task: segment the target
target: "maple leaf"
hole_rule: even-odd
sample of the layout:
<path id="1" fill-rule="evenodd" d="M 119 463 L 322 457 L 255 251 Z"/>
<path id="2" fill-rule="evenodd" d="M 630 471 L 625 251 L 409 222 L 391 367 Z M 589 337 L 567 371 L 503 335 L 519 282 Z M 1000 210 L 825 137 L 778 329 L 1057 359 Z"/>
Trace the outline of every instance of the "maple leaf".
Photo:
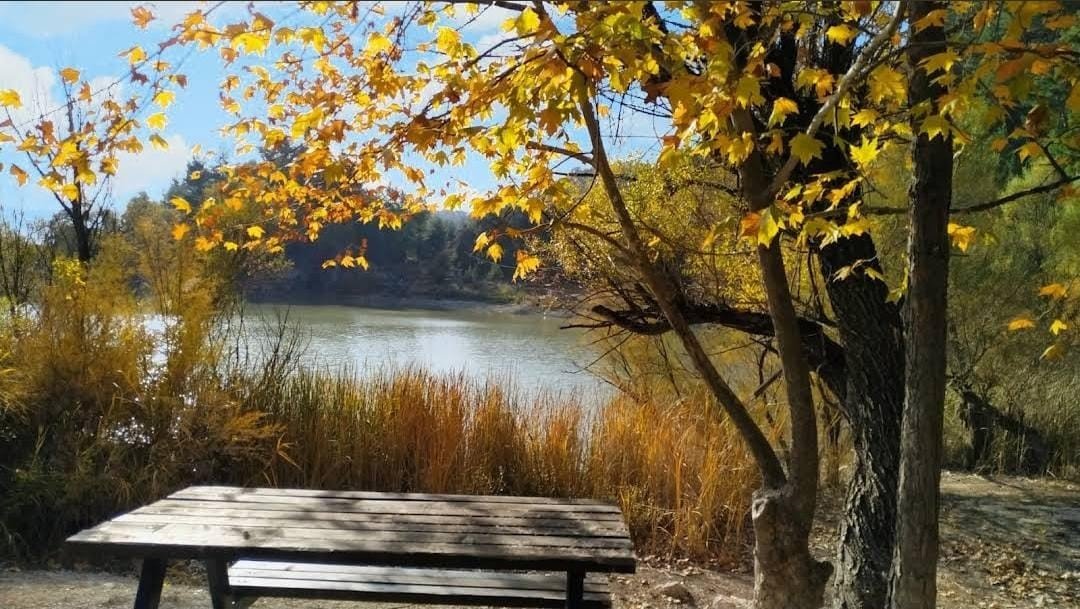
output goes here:
<path id="1" fill-rule="evenodd" d="M 168 106 L 172 104 L 175 98 L 175 94 L 171 91 L 167 90 L 160 90 L 153 96 L 153 102 L 162 108 L 168 108 Z"/>
<path id="2" fill-rule="evenodd" d="M 880 151 L 877 139 L 864 137 L 861 144 L 857 146 L 853 145 L 849 147 L 851 157 L 861 169 L 865 171 L 868 167 L 876 158 Z"/>
<path id="3" fill-rule="evenodd" d="M 540 265 L 540 259 L 534 255 L 530 255 L 522 250 L 518 250 L 516 254 L 516 262 L 515 271 L 513 277 L 513 281 L 526 278 L 528 274 L 532 273 L 538 269 Z"/>
<path id="4" fill-rule="evenodd" d="M 922 60 L 919 64 L 927 74 L 932 74 L 938 71 L 948 72 L 954 64 L 960 57 L 958 53 L 951 48 L 943 52 L 935 54 Z"/>
<path id="5" fill-rule="evenodd" d="M 793 137 L 790 143 L 791 152 L 805 165 L 813 158 L 820 158 L 824 147 L 823 143 L 816 139 L 804 133 L 800 132 Z"/>
<path id="6" fill-rule="evenodd" d="M 147 56 L 145 52 L 141 47 L 136 45 L 127 50 L 120 53 L 119 57 L 127 57 L 130 64 L 134 65 L 139 63 L 146 59 Z"/>
<path id="7" fill-rule="evenodd" d="M 80 72 L 76 69 L 69 67 L 60 70 L 59 73 L 63 82 L 70 84 L 74 83 L 78 81 L 80 76 Z"/>
<path id="8" fill-rule="evenodd" d="M 22 105 L 20 96 L 18 92 L 12 89 L 6 89 L 4 90 L 0 90 L 0 106 L 8 108 L 20 108 Z"/>
<path id="9" fill-rule="evenodd" d="M 535 33 L 539 29 L 541 21 L 539 16 L 532 8 L 526 7 L 513 22 L 514 29 L 519 36 L 523 36 Z"/>
<path id="10" fill-rule="evenodd" d="M 1055 343 L 1044 350 L 1039 359 L 1052 360 L 1058 360 L 1062 358 L 1065 352 L 1065 347 L 1059 343 Z"/>
<path id="11" fill-rule="evenodd" d="M 920 133 L 925 133 L 930 140 L 940 136 L 944 138 L 949 135 L 951 126 L 947 118 L 940 114 L 935 114 L 926 118 L 922 123 L 920 129 Z"/>
<path id="12" fill-rule="evenodd" d="M 253 225 L 246 229 L 247 236 L 252 239 L 261 239 L 263 236 L 265 231 L 262 227 L 257 225 Z"/>
<path id="13" fill-rule="evenodd" d="M 170 199 L 170 204 L 178 211 L 185 213 L 191 213 L 192 209 L 191 205 L 187 200 L 179 196 L 175 196 Z"/>
<path id="14" fill-rule="evenodd" d="M 959 248 L 961 251 L 966 252 L 974 238 L 976 231 L 976 227 L 964 226 L 954 223 L 947 224 L 947 233 L 953 245 Z"/>
<path id="15" fill-rule="evenodd" d="M 9 168 L 9 173 L 14 177 L 17 182 L 19 186 L 25 185 L 28 180 L 28 173 L 16 165 L 12 164 Z"/>
<path id="16" fill-rule="evenodd" d="M 929 11 L 926 15 L 914 23 L 914 31 L 917 33 L 930 27 L 942 27 L 949 12 L 943 8 L 937 10 Z"/>
<path id="17" fill-rule="evenodd" d="M 764 98 L 760 92 L 760 84 L 756 77 L 749 75 L 744 75 L 738 81 L 736 87 L 736 100 L 739 106 L 743 107 L 764 102 Z"/>
<path id="18" fill-rule="evenodd" d="M 858 30 L 850 25 L 845 23 L 829 27 L 826 31 L 826 38 L 831 41 L 841 45 L 846 45 L 858 35 Z"/>
<path id="19" fill-rule="evenodd" d="M 171 230 L 171 234 L 174 240 L 179 241 L 183 239 L 190 229 L 189 225 L 185 223 L 178 223 L 173 226 Z"/>
<path id="20" fill-rule="evenodd" d="M 1010 321 L 1007 325 L 1007 329 L 1010 331 L 1014 331 L 1030 329 L 1035 327 L 1035 322 L 1028 317 L 1024 316 L 1019 316 Z"/>
<path id="21" fill-rule="evenodd" d="M 160 112 L 148 116 L 146 121 L 148 126 L 155 129 L 164 129 L 167 124 L 167 118 L 165 114 Z"/>
<path id="22" fill-rule="evenodd" d="M 155 133 L 150 135 L 148 139 L 155 148 L 161 150 L 167 150 L 169 146 L 167 141 L 159 135 Z"/>
<path id="23" fill-rule="evenodd" d="M 1068 330 L 1068 325 L 1060 319 L 1056 319 L 1050 324 L 1049 330 L 1053 335 L 1057 336 L 1063 331 Z"/>
<path id="24" fill-rule="evenodd" d="M 131 9 L 132 21 L 139 29 L 145 29 L 151 21 L 155 19 L 155 17 L 149 9 L 144 6 L 137 6 Z"/>
<path id="25" fill-rule="evenodd" d="M 1067 294 L 1067 290 L 1065 286 L 1059 283 L 1053 283 L 1040 288 L 1038 294 L 1041 296 L 1049 297 L 1053 300 L 1057 300 L 1065 298 Z"/>
<path id="26" fill-rule="evenodd" d="M 787 98 L 779 97 L 774 102 L 768 121 L 768 126 L 782 125 L 789 114 L 796 114 L 800 111 L 796 102 Z"/>

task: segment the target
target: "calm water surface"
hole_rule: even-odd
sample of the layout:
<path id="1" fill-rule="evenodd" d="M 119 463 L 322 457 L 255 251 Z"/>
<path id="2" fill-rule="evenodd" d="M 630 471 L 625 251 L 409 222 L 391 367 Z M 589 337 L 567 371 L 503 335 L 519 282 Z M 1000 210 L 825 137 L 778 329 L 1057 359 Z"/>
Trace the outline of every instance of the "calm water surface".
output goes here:
<path id="1" fill-rule="evenodd" d="M 287 313 L 289 322 L 300 329 L 307 339 L 304 362 L 308 367 L 347 367 L 360 371 L 392 367 L 422 366 L 436 373 L 461 373 L 479 381 L 510 376 L 524 393 L 533 394 L 539 390 L 577 394 L 588 402 L 598 401 L 608 394 L 608 386 L 582 368 L 596 357 L 587 346 L 588 337 L 582 330 L 559 330 L 566 320 L 535 314 L 515 314 L 476 309 L 438 311 L 424 310 L 393 310 L 327 305 L 252 305 L 253 313 L 265 319 L 273 319 Z M 253 333 L 270 332 L 269 327 L 253 324 Z"/>

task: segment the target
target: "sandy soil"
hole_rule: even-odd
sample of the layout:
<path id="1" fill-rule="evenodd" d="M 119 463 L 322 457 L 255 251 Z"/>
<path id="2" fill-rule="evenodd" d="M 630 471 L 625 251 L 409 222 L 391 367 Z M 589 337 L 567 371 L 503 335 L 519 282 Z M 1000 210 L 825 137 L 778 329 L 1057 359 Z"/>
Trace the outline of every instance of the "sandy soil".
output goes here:
<path id="1" fill-rule="evenodd" d="M 942 543 L 939 607 L 946 609 L 992 608 L 1003 609 L 1042 607 L 1061 609 L 1080 609 L 1080 485 L 1052 481 L 1015 478 L 987 478 L 947 473 L 943 480 Z M 753 580 L 749 574 L 710 571 L 686 564 L 656 564 L 651 561 L 631 577 L 614 577 L 615 606 L 628 608 L 696 606 L 711 609 L 741 609 L 749 606 Z M 125 609 L 131 606 L 136 582 L 132 576 L 74 571 L 22 571 L 11 569 L 0 571 L 0 609 Z M 205 589 L 189 570 L 181 568 L 166 582 L 161 609 L 207 609 L 210 605 Z M 295 609 L 394 608 L 403 606 L 265 599 L 254 604 L 255 609 Z"/>

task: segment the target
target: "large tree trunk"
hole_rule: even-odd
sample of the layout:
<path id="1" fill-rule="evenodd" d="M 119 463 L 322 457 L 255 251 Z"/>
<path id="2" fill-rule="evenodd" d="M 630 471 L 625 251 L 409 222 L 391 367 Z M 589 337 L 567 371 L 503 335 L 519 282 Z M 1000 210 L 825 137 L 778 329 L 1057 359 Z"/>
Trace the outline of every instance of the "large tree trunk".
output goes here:
<path id="1" fill-rule="evenodd" d="M 896 521 L 896 491 L 899 463 L 899 439 L 904 390 L 903 381 L 904 351 L 898 306 L 886 301 L 887 291 L 885 284 L 864 274 L 855 274 L 843 280 L 829 280 L 826 286 L 844 349 L 847 386 L 842 405 L 851 429 L 853 442 L 853 461 L 840 528 L 834 585 L 834 606 L 838 609 L 881 609 L 886 603 Z M 875 245 L 868 234 L 848 238 L 823 248 L 819 254 L 823 274 L 830 278 L 840 269 L 861 260 L 872 260 L 870 264 L 879 270 Z"/>
<path id="2" fill-rule="evenodd" d="M 938 513 L 943 414 L 946 383 L 946 318 L 949 248 L 947 229 L 951 201 L 953 164 L 951 135 L 930 139 L 919 131 L 919 118 L 912 119 L 916 139 L 913 147 L 914 177 L 910 192 L 910 221 L 908 251 L 909 288 L 904 310 L 906 333 L 905 399 L 902 427 L 896 547 L 890 582 L 891 606 L 895 609 L 933 609 L 936 604 L 936 570 L 938 554 Z M 909 97 L 911 105 L 938 112 L 936 100 L 944 91 L 918 65 L 926 58 L 947 50 L 944 28 L 930 26 L 915 33 L 914 24 L 932 11 L 946 8 L 943 2 L 923 1 L 910 3 L 909 25 L 913 31 L 907 54 L 910 71 Z"/>
<path id="3" fill-rule="evenodd" d="M 825 587 L 832 570 L 831 563 L 815 560 L 808 548 L 809 529 L 805 514 L 789 488 L 776 490 L 763 489 L 755 493 L 752 505 L 752 515 L 755 538 L 755 580 L 754 585 L 755 605 L 756 609 L 816 609 L 822 605 Z"/>

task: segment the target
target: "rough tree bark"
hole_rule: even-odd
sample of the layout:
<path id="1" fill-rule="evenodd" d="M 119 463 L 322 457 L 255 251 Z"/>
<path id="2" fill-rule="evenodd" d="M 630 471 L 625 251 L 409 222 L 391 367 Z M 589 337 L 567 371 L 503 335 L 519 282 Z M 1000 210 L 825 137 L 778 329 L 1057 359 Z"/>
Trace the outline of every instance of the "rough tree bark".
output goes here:
<path id="1" fill-rule="evenodd" d="M 913 131 L 918 134 L 913 145 L 914 176 L 910 191 L 908 258 L 909 285 L 904 310 L 906 337 L 905 399 L 902 426 L 896 545 L 890 581 L 890 600 L 892 609 L 933 609 L 936 604 L 936 570 L 938 554 L 938 516 L 943 414 L 946 383 L 946 316 L 949 252 L 948 223 L 952 189 L 953 153 L 950 134 L 931 139 L 919 130 L 919 118 L 913 118 Z M 917 66 L 927 57 L 947 50 L 944 27 L 930 26 L 919 31 L 912 25 L 932 11 L 946 8 L 944 1 L 911 2 L 908 20 L 912 32 L 907 54 L 910 72 L 909 97 L 915 116 L 939 112 L 936 101 L 945 91 Z"/>

